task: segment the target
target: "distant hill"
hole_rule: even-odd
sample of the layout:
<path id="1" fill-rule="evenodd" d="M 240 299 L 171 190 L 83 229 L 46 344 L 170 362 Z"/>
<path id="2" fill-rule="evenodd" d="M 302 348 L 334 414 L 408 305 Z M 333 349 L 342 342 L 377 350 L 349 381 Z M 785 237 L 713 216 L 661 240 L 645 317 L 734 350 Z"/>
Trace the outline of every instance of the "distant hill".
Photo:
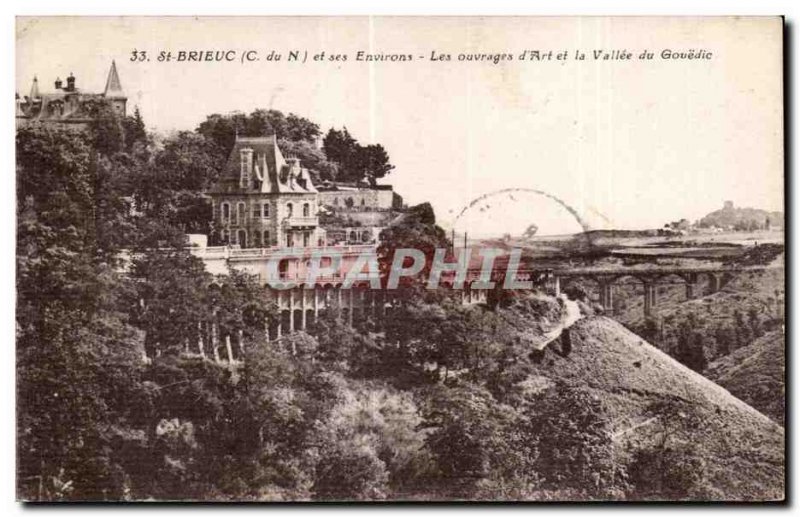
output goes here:
<path id="1" fill-rule="evenodd" d="M 783 212 L 776 211 L 772 212 L 760 209 L 734 207 L 733 203 L 729 201 L 724 204 L 722 209 L 711 212 L 699 220 L 697 225 L 701 227 L 717 227 L 738 230 L 748 230 L 763 229 L 767 227 L 767 220 L 769 223 L 769 227 L 783 227 L 784 223 L 784 216 Z"/>
<path id="2" fill-rule="evenodd" d="M 612 435 L 620 448 L 619 455 L 635 455 L 663 439 L 667 428 L 674 447 L 689 447 L 704 466 L 706 493 L 697 499 L 740 500 L 782 499 L 784 495 L 784 432 L 783 428 L 718 385 L 674 360 L 610 318 L 591 316 L 580 320 L 570 328 L 570 350 L 567 354 L 552 345 L 541 360 L 530 384 L 540 386 L 550 383 L 560 383 L 589 390 L 597 400 L 601 400 L 612 423 Z M 680 411 L 671 414 L 654 408 L 666 408 L 671 404 L 679 405 Z"/>
<path id="3" fill-rule="evenodd" d="M 705 372 L 706 376 L 728 390 L 737 397 L 751 405 L 783 426 L 785 413 L 785 389 L 784 378 L 785 374 L 784 333 L 779 328 L 757 339 L 751 344 L 740 349 L 711 363 Z"/>

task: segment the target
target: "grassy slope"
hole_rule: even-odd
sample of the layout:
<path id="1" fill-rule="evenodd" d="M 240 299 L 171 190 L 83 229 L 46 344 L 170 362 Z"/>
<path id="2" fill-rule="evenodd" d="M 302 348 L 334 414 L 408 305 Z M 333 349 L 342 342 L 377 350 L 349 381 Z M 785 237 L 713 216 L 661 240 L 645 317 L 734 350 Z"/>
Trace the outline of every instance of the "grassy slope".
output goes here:
<path id="1" fill-rule="evenodd" d="M 730 355 L 721 355 L 715 339 L 715 330 L 722 326 L 734 328 L 734 315 L 737 310 L 748 321 L 750 309 L 755 309 L 761 321 L 776 320 L 783 312 L 785 275 L 783 270 L 771 270 L 763 272 L 745 274 L 734 279 L 719 292 L 686 301 L 683 286 L 669 286 L 663 288 L 655 314 L 664 329 L 657 346 L 668 351 L 676 346 L 677 333 L 681 323 L 692 313 L 697 317 L 698 325 L 696 330 L 705 336 L 704 345 L 706 356 L 712 363 L 704 373 L 765 414 L 782 424 L 784 411 L 784 387 L 785 339 L 782 330 L 774 330 L 759 338 L 751 345 L 732 351 Z M 635 328 L 643 323 L 641 293 L 631 296 L 637 287 L 631 286 L 624 302 L 626 308 L 614 317 Z M 783 262 L 782 254 L 773 263 Z"/>
<path id="2" fill-rule="evenodd" d="M 588 317 L 576 323 L 571 330 L 572 351 L 566 358 L 549 349 L 537 369 L 538 384 L 546 384 L 556 379 L 592 390 L 608 404 L 615 434 L 619 435 L 623 453 L 628 453 L 654 439 L 660 428 L 645 411 L 654 402 L 677 399 L 690 404 L 696 414 L 703 418 L 704 424 L 683 431 L 691 435 L 707 465 L 708 481 L 720 500 L 771 500 L 784 498 L 784 429 L 706 378 L 690 370 L 649 344 L 614 320 L 604 317 Z"/>
<path id="3" fill-rule="evenodd" d="M 784 386 L 785 368 L 784 346 L 785 338 L 782 330 L 775 330 L 754 341 L 753 343 L 711 363 L 705 373 L 708 377 L 728 390 L 735 396 L 757 408 L 777 422 L 783 424 L 785 409 L 785 390 Z"/>

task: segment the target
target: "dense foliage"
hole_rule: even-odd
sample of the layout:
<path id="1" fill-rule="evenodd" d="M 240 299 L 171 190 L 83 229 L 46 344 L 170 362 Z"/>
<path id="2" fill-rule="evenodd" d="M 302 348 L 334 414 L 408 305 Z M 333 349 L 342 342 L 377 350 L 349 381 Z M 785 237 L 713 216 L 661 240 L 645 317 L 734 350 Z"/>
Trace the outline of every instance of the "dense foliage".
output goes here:
<path id="1" fill-rule="evenodd" d="M 197 132 L 182 132 L 161 140 L 145 133 L 139 115 L 119 120 L 100 105 L 97 123 L 83 133 L 35 125 L 17 131 L 18 238 L 17 255 L 18 494 L 25 500 L 138 500 L 157 499 L 266 500 L 422 498 L 622 498 L 630 488 L 625 462 L 617 458 L 603 403 L 584 390 L 562 384 L 532 391 L 522 388 L 534 365 L 526 341 L 564 309 L 553 299 L 534 293 L 504 300 L 502 304 L 465 306 L 411 286 L 396 313 L 382 322 L 370 320 L 353 329 L 329 314 L 309 334 L 298 333 L 267 343 L 264 335 L 276 312 L 253 279 L 242 273 L 213 277 L 183 248 L 182 233 L 205 230 L 209 219 L 202 192 L 217 175 L 233 130 L 261 131 L 268 123 L 281 138 L 304 143 L 320 135 L 317 126 L 306 120 L 269 111 L 234 117 L 210 116 Z M 384 258 L 404 242 L 431 247 L 448 244 L 428 205 L 412 210 L 406 220 L 381 236 Z M 381 177 L 366 167 L 365 178 Z"/>
<path id="2" fill-rule="evenodd" d="M 291 113 L 286 115 L 277 110 L 257 109 L 248 115 L 240 112 L 225 115 L 215 114 L 209 116 L 199 126 L 196 132 L 217 146 L 225 157 L 232 149 L 236 136 L 262 136 L 274 134 L 283 155 L 298 157 L 304 166 L 310 170 L 315 180 L 333 180 L 341 182 L 356 183 L 364 182 L 374 184 L 376 180 L 390 173 L 394 166 L 390 164 L 388 154 L 381 144 L 361 145 L 345 128 L 338 130 L 331 128 L 323 140 L 322 149 L 318 144 L 323 134 L 317 124 L 305 118 Z"/>

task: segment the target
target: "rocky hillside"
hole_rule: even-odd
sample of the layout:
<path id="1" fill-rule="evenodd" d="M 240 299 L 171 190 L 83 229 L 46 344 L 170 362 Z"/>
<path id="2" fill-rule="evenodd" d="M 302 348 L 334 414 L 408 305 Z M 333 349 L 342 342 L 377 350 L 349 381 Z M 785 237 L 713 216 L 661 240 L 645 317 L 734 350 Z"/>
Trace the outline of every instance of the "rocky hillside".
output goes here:
<path id="1" fill-rule="evenodd" d="M 635 499 L 671 498 L 666 487 L 671 483 L 680 489 L 692 475 L 695 490 L 685 498 L 701 500 L 778 500 L 784 497 L 784 432 L 783 428 L 718 385 L 684 366 L 610 318 L 591 316 L 578 321 L 569 331 L 566 348 L 553 344 L 538 361 L 535 372 L 527 382 L 535 389 L 556 385 L 566 385 L 587 390 L 602 403 L 617 449 L 618 458 L 631 458 L 629 472 L 638 473 L 639 486 L 634 488 Z M 680 469 L 675 475 L 665 473 L 671 469 Z M 654 480 L 651 487 L 646 480 Z M 672 455 L 674 460 L 664 460 Z"/>
<path id="2" fill-rule="evenodd" d="M 760 209 L 750 208 L 734 207 L 732 203 L 726 203 L 722 209 L 711 212 L 698 221 L 698 226 L 705 227 L 712 227 L 729 228 L 739 230 L 746 230 L 759 229 L 767 227 L 767 221 L 770 227 L 783 226 L 784 216 L 782 212 L 774 211 L 772 212 Z"/>
<path id="3" fill-rule="evenodd" d="M 785 338 L 783 331 L 779 328 L 757 339 L 753 343 L 711 363 L 705 373 L 707 377 L 725 388 L 738 398 L 746 402 L 782 425 L 785 417 L 785 356 L 784 352 Z"/>

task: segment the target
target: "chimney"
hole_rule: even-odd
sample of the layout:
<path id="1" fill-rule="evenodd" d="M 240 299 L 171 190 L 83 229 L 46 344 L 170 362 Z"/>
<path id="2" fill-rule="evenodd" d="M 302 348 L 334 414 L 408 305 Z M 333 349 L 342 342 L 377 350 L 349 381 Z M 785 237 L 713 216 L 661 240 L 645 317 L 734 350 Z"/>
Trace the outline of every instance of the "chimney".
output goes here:
<path id="1" fill-rule="evenodd" d="M 300 162 L 298 158 L 294 155 L 289 155 L 286 159 L 287 164 L 289 165 L 290 169 L 293 173 L 298 173 L 300 169 Z"/>
<path id="2" fill-rule="evenodd" d="M 58 90 L 62 89 L 62 84 L 63 84 L 60 78 L 57 78 L 55 81 L 55 89 Z"/>
<path id="3" fill-rule="evenodd" d="M 74 91 L 75 89 L 75 78 L 74 76 L 71 72 L 67 79 L 67 86 L 66 90 L 69 91 Z"/>

